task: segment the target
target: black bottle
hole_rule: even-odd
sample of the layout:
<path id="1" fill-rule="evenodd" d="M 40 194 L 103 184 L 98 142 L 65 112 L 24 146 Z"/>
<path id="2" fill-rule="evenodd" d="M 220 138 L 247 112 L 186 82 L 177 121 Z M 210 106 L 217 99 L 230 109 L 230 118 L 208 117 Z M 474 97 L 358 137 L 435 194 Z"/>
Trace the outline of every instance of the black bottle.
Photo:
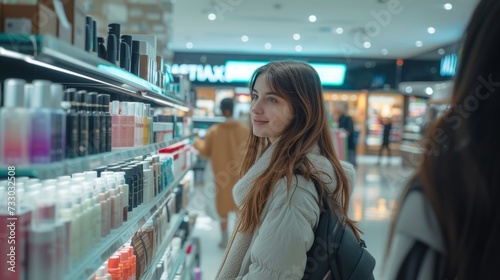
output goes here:
<path id="1" fill-rule="evenodd" d="M 98 94 L 94 92 L 87 93 L 86 99 L 87 107 L 89 113 L 89 134 L 88 155 L 97 154 L 101 152 L 100 148 L 101 134 L 101 120 L 98 109 L 97 98 Z"/>
<path id="2" fill-rule="evenodd" d="M 105 43 L 105 41 L 103 37 L 99 37 L 97 38 L 98 42 L 98 47 L 97 51 L 98 53 L 98 57 L 102 58 L 103 59 L 107 60 L 107 53 Z"/>
<path id="3" fill-rule="evenodd" d="M 93 48 L 94 39 L 93 38 L 93 34 L 94 30 L 93 25 L 93 21 L 92 17 L 88 16 L 86 16 L 85 35 L 85 50 L 89 52 L 91 52 Z"/>
<path id="4" fill-rule="evenodd" d="M 139 54 L 140 48 L 140 42 L 135 40 L 133 40 L 132 43 L 132 49 L 131 68 L 131 73 L 135 74 L 135 75 L 139 76 L 140 62 L 140 52 Z"/>
<path id="5" fill-rule="evenodd" d="M 79 117 L 79 145 L 78 156 L 88 156 L 89 131 L 89 113 L 87 108 L 86 99 L 86 94 L 87 94 L 85 90 L 81 90 L 76 93 L 76 97 L 78 104 L 77 110 Z"/>
<path id="6" fill-rule="evenodd" d="M 118 51 L 117 49 L 118 49 L 117 39 L 115 35 L 109 29 L 108 33 L 107 42 L 107 59 L 110 63 L 115 64 L 116 64 Z"/>
<path id="7" fill-rule="evenodd" d="M 120 169 L 122 170 L 121 171 L 125 172 L 125 176 L 124 174 L 126 184 L 129 186 L 128 209 L 129 212 L 133 210 L 133 208 L 137 207 L 137 200 L 136 202 L 134 198 L 135 198 L 134 193 L 135 183 L 133 175 L 133 169 L 130 167 L 124 167 Z"/>
<path id="8" fill-rule="evenodd" d="M 100 111 L 101 121 L 101 152 L 110 152 L 112 147 L 111 146 L 111 140 L 112 130 L 111 132 L 112 118 L 109 112 L 110 95 L 106 94 L 98 94 L 98 103 L 101 109 Z"/>
<path id="9" fill-rule="evenodd" d="M 115 42 L 116 50 L 116 61 L 119 61 L 120 59 L 120 24 L 114 23 L 112 23 L 108 25 L 108 37 L 109 35 L 109 34 L 113 34 L 116 40 Z M 109 46 L 108 44 L 108 52 L 110 51 Z"/>
<path id="10" fill-rule="evenodd" d="M 78 112 L 77 113 L 78 104 L 76 96 L 76 92 L 77 92 L 75 88 L 70 88 L 65 90 L 64 95 L 64 104 L 63 108 L 66 112 L 66 145 L 65 154 L 66 158 L 75 158 L 79 156 L 79 120 L 80 120 Z"/>
<path id="11" fill-rule="evenodd" d="M 95 20 L 94 19 L 92 24 L 93 32 L 93 40 L 92 51 L 96 53 L 98 48 L 97 31 L 97 29 L 96 24 L 97 24 Z"/>

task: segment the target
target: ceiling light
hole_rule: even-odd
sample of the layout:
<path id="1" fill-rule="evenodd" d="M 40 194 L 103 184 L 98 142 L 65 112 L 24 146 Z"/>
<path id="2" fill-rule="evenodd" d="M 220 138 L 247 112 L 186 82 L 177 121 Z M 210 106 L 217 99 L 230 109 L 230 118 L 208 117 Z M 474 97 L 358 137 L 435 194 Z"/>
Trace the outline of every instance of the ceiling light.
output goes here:
<path id="1" fill-rule="evenodd" d="M 356 101 L 357 100 L 357 96 L 356 95 L 352 95 L 351 98 L 352 101 Z"/>
<path id="2" fill-rule="evenodd" d="M 347 101 L 348 98 L 347 95 L 342 95 L 342 99 L 343 101 Z"/>
<path id="3" fill-rule="evenodd" d="M 297 45 L 296 47 L 295 45 L 295 51 L 300 52 L 302 51 L 302 46 L 301 45 Z"/>
<path id="4" fill-rule="evenodd" d="M 441 49 L 438 49 L 438 54 L 440 55 L 444 55 L 445 54 L 445 50 L 443 48 L 439 48 Z"/>
<path id="5" fill-rule="evenodd" d="M 336 29 L 336 33 L 338 34 L 342 34 L 344 32 L 343 28 L 339 27 Z"/>
<path id="6" fill-rule="evenodd" d="M 453 7 L 454 6 L 450 3 L 446 3 L 445 5 L 444 3 L 444 9 L 447 10 L 451 10 Z"/>
<path id="7" fill-rule="evenodd" d="M 434 34 L 436 30 L 435 29 L 434 27 L 429 27 L 427 30 L 428 33 L 430 34 Z"/>
<path id="8" fill-rule="evenodd" d="M 337 95 L 333 95 L 333 99 L 332 97 L 333 100 L 338 100 L 338 96 Z"/>
<path id="9" fill-rule="evenodd" d="M 423 42 L 419 40 L 415 42 L 415 45 L 418 47 L 422 47 L 423 46 Z"/>
<path id="10" fill-rule="evenodd" d="M 309 17 L 309 21 L 312 22 L 316 22 L 317 18 L 315 15 L 310 15 Z"/>
<path id="11" fill-rule="evenodd" d="M 192 42 L 188 42 L 187 44 L 186 42 L 186 48 L 191 49 L 193 48 L 193 43 Z"/>
<path id="12" fill-rule="evenodd" d="M 431 87 L 427 87 L 425 91 L 427 95 L 432 95 L 433 93 L 433 89 Z"/>
<path id="13" fill-rule="evenodd" d="M 267 49 L 271 49 L 272 46 L 271 43 L 267 42 L 269 43 L 265 43 L 265 48 Z"/>
<path id="14" fill-rule="evenodd" d="M 248 42 L 249 38 L 248 36 L 244 35 L 241 37 L 241 40 L 244 42 Z"/>
<path id="15" fill-rule="evenodd" d="M 406 93 L 412 93 L 413 90 L 411 86 L 407 86 L 405 89 Z"/>
<path id="16" fill-rule="evenodd" d="M 364 48 L 368 48 L 367 49 L 371 47 L 371 43 L 367 41 L 368 42 L 364 42 L 363 44 Z"/>
<path id="17" fill-rule="evenodd" d="M 296 33 L 294 34 L 293 35 L 293 39 L 296 40 L 300 40 L 301 37 L 300 34 Z"/>
<path id="18" fill-rule="evenodd" d="M 384 56 L 388 54 L 388 50 L 386 49 L 382 49 L 381 52 L 383 56 L 384 54 Z"/>
<path id="19" fill-rule="evenodd" d="M 208 19 L 212 21 L 216 19 L 216 15 L 212 13 L 211 12 L 208 16 Z"/>

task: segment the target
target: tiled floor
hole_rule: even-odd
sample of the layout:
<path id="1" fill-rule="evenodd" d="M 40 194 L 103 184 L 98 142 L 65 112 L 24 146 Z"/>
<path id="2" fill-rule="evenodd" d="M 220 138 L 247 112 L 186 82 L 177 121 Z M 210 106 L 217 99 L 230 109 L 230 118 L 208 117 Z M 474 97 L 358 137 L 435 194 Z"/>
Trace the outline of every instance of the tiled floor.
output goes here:
<path id="1" fill-rule="evenodd" d="M 389 231 L 391 214 L 397 200 L 406 181 L 411 175 L 413 171 L 402 167 L 400 158 L 392 158 L 389 165 L 384 158 L 381 165 L 377 165 L 377 158 L 370 156 L 358 156 L 357 181 L 351 199 L 350 217 L 357 221 L 359 226 L 364 233 L 362 238 L 366 241 L 369 251 L 377 259 L 377 265 L 374 274 L 376 279 L 381 279 L 382 265 L 383 256 Z M 204 280 L 213 280 L 224 254 L 224 250 L 219 248 L 220 232 L 218 222 L 210 217 L 211 208 L 207 206 L 206 201 L 213 196 L 209 186 L 198 187 L 191 204 L 192 210 L 199 213 L 193 235 L 200 238 L 201 246 L 201 266 Z M 235 227 L 235 215 L 229 217 L 229 228 Z"/>

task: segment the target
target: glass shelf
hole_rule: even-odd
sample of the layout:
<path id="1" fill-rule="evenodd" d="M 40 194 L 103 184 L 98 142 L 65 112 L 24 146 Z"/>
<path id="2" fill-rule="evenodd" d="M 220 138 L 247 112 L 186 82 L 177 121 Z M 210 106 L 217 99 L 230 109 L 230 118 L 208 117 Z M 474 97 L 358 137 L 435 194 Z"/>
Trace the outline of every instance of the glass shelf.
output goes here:
<path id="1" fill-rule="evenodd" d="M 13 75 L 18 74 L 25 78 L 47 79 L 54 82 L 68 85 L 91 86 L 98 87 L 103 90 L 125 95 L 130 99 L 160 106 L 169 106 L 186 111 L 192 110 L 191 106 L 176 96 L 167 92 L 159 87 L 98 57 L 94 54 L 77 48 L 70 44 L 50 35 L 28 35 L 0 34 L 0 65 L 8 65 L 12 72 L 4 75 Z"/>
<path id="2" fill-rule="evenodd" d="M 27 166 L 16 165 L 16 176 L 18 177 L 25 176 L 39 178 L 40 180 L 57 178 L 59 176 L 70 175 L 74 173 L 78 173 L 91 170 L 101 166 L 105 166 L 113 163 L 130 159 L 139 156 L 151 153 L 183 141 L 190 138 L 194 137 L 194 134 L 182 138 L 164 142 L 152 144 L 147 146 L 127 148 L 121 150 L 104 153 L 78 158 L 68 159 L 58 162 L 43 164 L 25 165 Z M 6 178 L 8 170 L 6 166 L 0 165 L 0 178 Z"/>
<path id="3" fill-rule="evenodd" d="M 102 239 L 101 242 L 96 245 L 96 247 L 91 249 L 89 254 L 88 254 L 78 261 L 77 265 L 67 273 L 64 279 L 68 280 L 79 279 L 89 279 L 98 269 L 102 264 L 106 261 L 122 246 L 133 237 L 134 233 L 138 231 L 149 219 L 166 202 L 168 196 L 166 194 L 181 181 L 190 169 L 189 166 L 185 171 L 170 184 L 163 193 L 156 197 L 154 201 L 146 205 L 142 205 L 136 208 L 132 214 L 132 217 L 119 228 L 112 231 L 111 234 Z M 178 219 L 172 229 L 175 233 L 175 227 L 179 228 L 181 218 Z M 173 233 L 169 233 L 173 238 Z"/>

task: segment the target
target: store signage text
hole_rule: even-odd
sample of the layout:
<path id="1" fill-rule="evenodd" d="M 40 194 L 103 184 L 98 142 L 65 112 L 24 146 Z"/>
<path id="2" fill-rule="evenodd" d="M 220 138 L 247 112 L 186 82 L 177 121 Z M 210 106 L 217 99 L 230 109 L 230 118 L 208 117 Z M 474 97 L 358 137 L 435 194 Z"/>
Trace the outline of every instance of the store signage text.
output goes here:
<path id="1" fill-rule="evenodd" d="M 212 65 L 214 66 L 208 64 L 204 65 L 198 64 L 173 64 L 171 67 L 171 74 L 183 74 L 188 75 L 189 80 L 193 82 L 200 82 L 221 83 L 226 83 L 225 72 L 225 65 Z"/>

